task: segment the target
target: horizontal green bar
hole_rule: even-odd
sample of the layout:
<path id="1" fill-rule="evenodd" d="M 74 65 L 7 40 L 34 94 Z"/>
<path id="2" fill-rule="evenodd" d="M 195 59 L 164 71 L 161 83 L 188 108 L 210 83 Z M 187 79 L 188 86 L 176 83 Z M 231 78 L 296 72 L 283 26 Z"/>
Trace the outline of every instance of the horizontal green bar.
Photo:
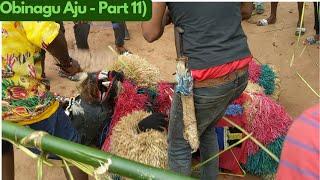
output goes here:
<path id="1" fill-rule="evenodd" d="M 152 179 L 175 180 L 186 180 L 193 179 L 190 177 L 182 176 L 176 173 L 163 169 L 153 167 L 140 163 L 125 159 L 112 154 L 101 151 L 90 147 L 75 143 L 59 138 L 50 135 L 46 135 L 42 137 L 41 145 L 43 151 L 52 153 L 70 159 L 96 167 L 100 166 L 99 162 L 95 159 L 105 162 L 109 159 L 111 159 L 112 163 L 109 168 L 109 172 L 117 174 L 123 176 L 135 179 Z M 31 134 L 34 130 L 6 121 L 2 121 L 2 136 L 13 141 L 18 142 L 23 138 Z"/>
<path id="2" fill-rule="evenodd" d="M 145 21 L 150 19 L 152 15 L 152 4 L 151 0 L 0 0 L 0 21 Z"/>

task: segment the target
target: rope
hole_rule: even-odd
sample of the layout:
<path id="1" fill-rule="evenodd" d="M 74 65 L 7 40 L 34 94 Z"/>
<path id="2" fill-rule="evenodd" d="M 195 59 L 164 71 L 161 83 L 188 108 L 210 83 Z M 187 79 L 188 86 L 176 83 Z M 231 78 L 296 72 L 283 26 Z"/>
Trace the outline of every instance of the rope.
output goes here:
<path id="1" fill-rule="evenodd" d="M 106 177 L 105 175 L 108 171 L 111 164 L 112 164 L 112 160 L 109 158 L 106 160 L 108 161 L 102 164 L 101 162 L 99 167 L 95 169 L 93 173 L 96 180 L 100 180 L 105 178 Z"/>
<path id="2" fill-rule="evenodd" d="M 27 136 L 22 139 L 21 139 L 20 143 L 23 145 L 26 145 L 30 143 L 31 142 L 33 142 L 34 146 L 39 149 L 41 150 L 41 146 L 42 138 L 43 137 L 46 135 L 48 135 L 48 133 L 43 131 L 36 131 Z"/>

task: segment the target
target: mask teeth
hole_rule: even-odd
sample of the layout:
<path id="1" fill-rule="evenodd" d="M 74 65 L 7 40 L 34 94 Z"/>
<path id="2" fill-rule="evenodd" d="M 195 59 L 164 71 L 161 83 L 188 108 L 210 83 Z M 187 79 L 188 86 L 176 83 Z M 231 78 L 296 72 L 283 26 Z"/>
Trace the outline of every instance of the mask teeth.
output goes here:
<path id="1" fill-rule="evenodd" d="M 109 81 L 105 81 L 107 82 L 102 82 L 102 85 L 108 88 L 111 82 Z"/>
<path id="2" fill-rule="evenodd" d="M 104 102 L 107 96 L 106 97 L 106 92 L 103 92 L 101 96 L 101 103 Z"/>
<path id="3" fill-rule="evenodd" d="M 108 72 L 104 71 L 102 71 L 98 74 L 98 78 L 99 80 L 103 79 L 107 79 L 108 77 Z"/>

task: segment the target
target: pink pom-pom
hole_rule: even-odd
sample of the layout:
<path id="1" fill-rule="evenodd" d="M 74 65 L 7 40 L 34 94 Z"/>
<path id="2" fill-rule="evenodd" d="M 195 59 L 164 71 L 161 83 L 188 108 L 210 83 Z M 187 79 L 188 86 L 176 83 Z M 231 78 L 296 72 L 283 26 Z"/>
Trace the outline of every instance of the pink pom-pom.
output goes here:
<path id="1" fill-rule="evenodd" d="M 270 98 L 263 94 L 257 94 L 252 97 L 252 103 L 250 107 L 247 112 L 248 122 L 245 128 L 249 133 L 253 132 L 253 136 L 264 145 L 266 145 L 272 142 L 277 139 L 277 138 L 286 134 L 290 125 L 291 125 L 292 121 L 291 117 L 288 115 L 283 107 Z M 249 140 L 248 143 L 248 151 L 249 155 L 258 152 L 259 148 L 253 141 Z"/>
<path id="2" fill-rule="evenodd" d="M 259 80 L 261 72 L 261 65 L 260 65 L 256 62 L 255 61 L 251 61 L 249 64 L 248 73 L 249 71 L 249 80 L 254 81 L 252 82 L 257 83 Z"/>

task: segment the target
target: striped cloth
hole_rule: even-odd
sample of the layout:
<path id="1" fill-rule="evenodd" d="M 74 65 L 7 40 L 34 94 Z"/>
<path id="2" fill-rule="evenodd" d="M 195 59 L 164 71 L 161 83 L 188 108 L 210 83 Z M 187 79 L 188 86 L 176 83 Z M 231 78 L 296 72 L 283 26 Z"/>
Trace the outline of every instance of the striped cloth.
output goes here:
<path id="1" fill-rule="evenodd" d="M 277 174 L 276 179 L 279 180 L 316 180 L 320 179 L 319 172 L 320 168 L 319 155 L 320 150 L 319 147 L 319 143 L 320 117 L 319 113 L 320 109 L 320 104 L 319 104 L 311 108 L 306 111 L 295 120 L 290 129 L 286 137 Z"/>

